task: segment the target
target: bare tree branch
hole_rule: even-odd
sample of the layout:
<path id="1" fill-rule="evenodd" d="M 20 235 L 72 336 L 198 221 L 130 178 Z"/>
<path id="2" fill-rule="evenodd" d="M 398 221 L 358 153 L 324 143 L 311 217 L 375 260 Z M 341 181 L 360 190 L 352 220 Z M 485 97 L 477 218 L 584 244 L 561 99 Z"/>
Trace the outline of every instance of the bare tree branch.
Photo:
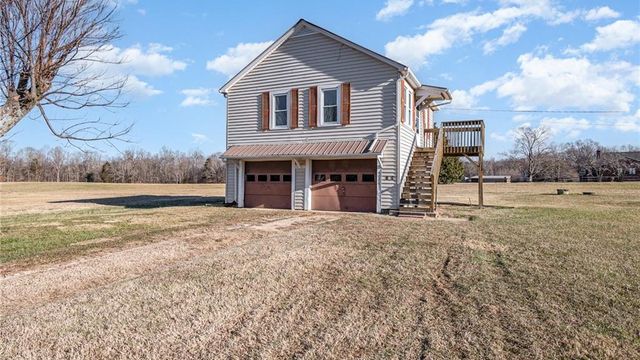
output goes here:
<path id="1" fill-rule="evenodd" d="M 49 106 L 67 110 L 78 110 L 88 108 L 116 108 L 128 105 L 118 101 L 127 79 L 110 76 L 101 64 L 113 64 L 119 62 L 101 58 L 100 53 L 112 47 L 111 43 L 119 37 L 118 26 L 113 22 L 116 6 L 111 0 L 0 0 L 0 138 L 2 138 L 35 108 L 53 135 L 68 141 L 100 141 L 120 139 L 130 131 L 131 126 L 124 126 L 118 122 L 110 123 L 99 120 L 81 121 L 74 125 L 57 129 L 46 110 Z"/>

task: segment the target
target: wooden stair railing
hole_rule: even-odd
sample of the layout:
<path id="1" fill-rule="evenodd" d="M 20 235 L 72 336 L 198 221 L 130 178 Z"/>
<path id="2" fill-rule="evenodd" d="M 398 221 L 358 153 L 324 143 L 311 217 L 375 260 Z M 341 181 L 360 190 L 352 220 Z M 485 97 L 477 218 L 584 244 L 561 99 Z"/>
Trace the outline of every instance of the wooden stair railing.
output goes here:
<path id="1" fill-rule="evenodd" d="M 430 179 L 431 177 L 432 194 L 431 199 L 431 205 L 430 207 L 432 212 L 435 212 L 437 204 L 436 202 L 437 194 L 437 187 L 439 179 L 440 168 L 444 154 L 444 132 L 441 128 L 437 133 L 437 139 L 434 147 L 435 149 L 433 158 Z"/>

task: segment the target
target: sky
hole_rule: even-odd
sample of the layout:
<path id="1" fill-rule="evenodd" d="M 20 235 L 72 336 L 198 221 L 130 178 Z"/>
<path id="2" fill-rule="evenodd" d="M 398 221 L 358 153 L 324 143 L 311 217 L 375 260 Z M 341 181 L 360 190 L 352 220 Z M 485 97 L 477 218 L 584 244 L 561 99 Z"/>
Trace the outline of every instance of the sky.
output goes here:
<path id="1" fill-rule="evenodd" d="M 118 150 L 142 148 L 148 151 L 159 151 L 163 146 L 182 151 L 200 150 L 207 154 L 225 150 L 225 100 L 218 90 L 226 81 L 302 17 L 363 46 L 410 66 L 422 83 L 448 87 L 455 99 L 436 114 L 436 121 L 484 118 L 487 131 L 486 152 L 489 157 L 499 157 L 511 148 L 515 129 L 521 126 L 548 127 L 558 144 L 588 137 L 608 146 L 640 145 L 640 1 L 467 0 L 290 1 L 197 1 L 112 0 L 117 7 L 117 20 L 123 36 L 103 52 L 107 59 L 126 59 L 123 63 L 109 67 L 108 72 L 128 77 L 125 98 L 129 105 L 122 109 L 56 113 L 60 118 L 86 118 L 135 124 L 125 143 L 116 143 Z M 69 146 L 52 136 L 43 121 L 32 114 L 9 133 L 15 147 Z M 99 146 L 107 155 L 118 151 L 112 148 Z M 578 113 L 574 111 L 615 111 L 611 113 Z"/>

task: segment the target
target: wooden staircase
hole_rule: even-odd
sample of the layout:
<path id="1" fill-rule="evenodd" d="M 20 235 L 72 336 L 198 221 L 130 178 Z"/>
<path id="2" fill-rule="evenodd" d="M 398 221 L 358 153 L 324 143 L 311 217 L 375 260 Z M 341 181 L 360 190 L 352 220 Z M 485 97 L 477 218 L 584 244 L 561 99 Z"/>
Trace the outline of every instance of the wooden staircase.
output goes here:
<path id="1" fill-rule="evenodd" d="M 436 152 L 434 148 L 416 148 L 414 152 L 401 195 L 400 203 L 400 207 L 397 215 L 401 217 L 416 217 L 435 216 L 435 191 L 436 187 L 432 176 L 435 154 Z"/>
<path id="2" fill-rule="evenodd" d="M 483 171 L 482 167 L 485 137 L 484 120 L 461 120 L 444 122 L 441 127 L 425 129 L 424 142 L 428 147 L 415 147 L 400 197 L 399 209 L 389 213 L 403 217 L 415 217 L 436 216 L 438 182 L 442 161 L 445 156 L 452 156 L 457 157 L 464 156 L 478 167 L 479 181 L 479 206 L 483 207 L 483 194 L 482 183 Z M 469 156 L 478 156 L 478 162 L 473 161 Z"/>

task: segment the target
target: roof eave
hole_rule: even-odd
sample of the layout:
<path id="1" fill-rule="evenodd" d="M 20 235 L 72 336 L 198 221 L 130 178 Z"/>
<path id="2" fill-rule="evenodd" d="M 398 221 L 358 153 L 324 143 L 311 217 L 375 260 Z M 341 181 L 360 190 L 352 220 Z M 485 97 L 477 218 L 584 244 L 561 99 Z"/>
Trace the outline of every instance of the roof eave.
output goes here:
<path id="1" fill-rule="evenodd" d="M 416 89 L 420 88 L 422 86 L 420 82 L 415 75 L 411 69 L 407 67 L 405 67 L 401 72 L 401 73 L 413 88 Z"/>

